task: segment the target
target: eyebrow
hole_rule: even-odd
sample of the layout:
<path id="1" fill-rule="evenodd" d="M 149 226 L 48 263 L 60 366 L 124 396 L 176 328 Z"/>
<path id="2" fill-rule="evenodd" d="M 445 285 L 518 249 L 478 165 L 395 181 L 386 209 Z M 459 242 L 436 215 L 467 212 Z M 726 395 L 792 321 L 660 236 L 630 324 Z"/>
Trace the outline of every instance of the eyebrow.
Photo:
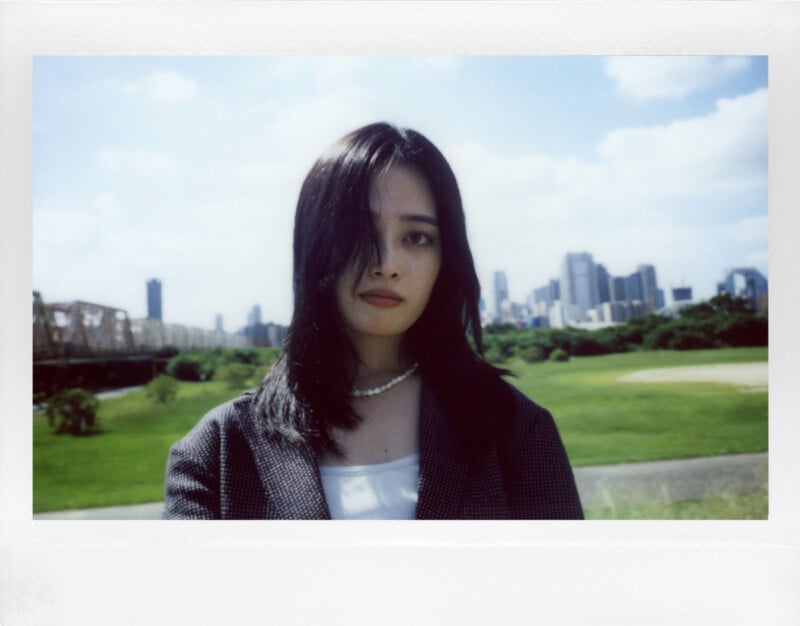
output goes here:
<path id="1" fill-rule="evenodd" d="M 438 222 L 436 218 L 428 215 L 420 214 L 408 214 L 400 216 L 400 220 L 404 222 L 421 222 L 429 224 L 433 226 L 438 227 Z"/>

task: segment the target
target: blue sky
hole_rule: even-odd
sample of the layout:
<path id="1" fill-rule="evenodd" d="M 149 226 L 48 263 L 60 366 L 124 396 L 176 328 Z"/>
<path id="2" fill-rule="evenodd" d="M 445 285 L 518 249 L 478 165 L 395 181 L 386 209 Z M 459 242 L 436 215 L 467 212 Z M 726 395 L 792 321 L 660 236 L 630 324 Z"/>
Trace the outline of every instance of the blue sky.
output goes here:
<path id="1" fill-rule="evenodd" d="M 33 99 L 33 285 L 47 302 L 81 299 L 126 309 L 133 319 L 146 315 L 145 281 L 154 276 L 163 280 L 165 321 L 210 328 L 219 312 L 230 332 L 244 325 L 249 308 L 259 303 L 265 319 L 287 324 L 291 314 L 291 234 L 294 206 L 301 181 L 316 156 L 347 130 L 382 119 L 422 131 L 439 146 L 451 162 L 462 189 L 471 243 L 487 302 L 493 270 L 506 270 L 512 299 L 517 301 L 558 274 L 564 253 L 588 251 L 613 274 L 630 274 L 639 263 L 654 263 L 661 287 L 692 285 L 696 297 L 710 297 L 725 268 L 752 265 L 767 275 L 767 62 L 765 57 L 530 57 L 36 57 Z"/>

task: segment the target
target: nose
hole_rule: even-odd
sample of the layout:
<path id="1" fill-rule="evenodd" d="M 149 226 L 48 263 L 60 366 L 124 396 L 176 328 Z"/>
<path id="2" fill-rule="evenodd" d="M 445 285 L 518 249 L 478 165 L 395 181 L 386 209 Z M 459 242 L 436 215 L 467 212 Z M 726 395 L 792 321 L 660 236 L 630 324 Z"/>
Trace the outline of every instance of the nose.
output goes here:
<path id="1" fill-rule="evenodd" d="M 386 242 L 382 242 L 374 260 L 372 267 L 369 272 L 371 277 L 377 277 L 394 279 L 400 276 L 399 265 L 399 259 L 397 251 L 393 250 L 392 246 Z"/>

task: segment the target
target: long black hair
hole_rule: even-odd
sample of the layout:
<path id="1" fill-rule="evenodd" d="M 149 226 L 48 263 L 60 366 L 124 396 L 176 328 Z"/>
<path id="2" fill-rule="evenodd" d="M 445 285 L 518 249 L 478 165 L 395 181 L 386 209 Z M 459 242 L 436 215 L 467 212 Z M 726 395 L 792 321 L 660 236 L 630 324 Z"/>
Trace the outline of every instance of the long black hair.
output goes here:
<path id="1" fill-rule="evenodd" d="M 332 427 L 353 428 L 360 422 L 349 401 L 358 356 L 345 331 L 336 300 L 336 283 L 352 260 L 360 277 L 380 250 L 369 204 L 370 185 L 394 164 L 411 167 L 426 180 L 435 201 L 442 255 L 440 270 L 425 311 L 406 333 L 404 349 L 419 364 L 421 374 L 430 381 L 470 452 L 476 452 L 490 443 L 497 421 L 511 416 L 512 394 L 500 377 L 508 372 L 494 367 L 484 361 L 479 308 L 480 288 L 468 242 L 461 198 L 454 174 L 441 152 L 423 134 L 378 122 L 358 129 L 344 136 L 314 163 L 301 188 L 295 214 L 293 260 L 294 312 L 283 351 L 256 394 L 256 415 L 266 433 L 283 440 L 311 442 L 318 451 L 339 452 L 331 433 Z"/>

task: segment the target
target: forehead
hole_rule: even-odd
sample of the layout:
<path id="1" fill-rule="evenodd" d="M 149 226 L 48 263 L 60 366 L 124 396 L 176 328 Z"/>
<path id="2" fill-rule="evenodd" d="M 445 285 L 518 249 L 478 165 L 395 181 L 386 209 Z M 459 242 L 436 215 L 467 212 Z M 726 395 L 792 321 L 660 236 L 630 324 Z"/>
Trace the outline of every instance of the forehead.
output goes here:
<path id="1" fill-rule="evenodd" d="M 436 208 L 433 194 L 427 181 L 417 170 L 405 165 L 399 164 L 391 166 L 387 171 L 377 176 L 370 187 L 370 209 L 375 214 L 382 214 L 386 213 L 399 215 L 414 214 L 436 217 Z"/>

